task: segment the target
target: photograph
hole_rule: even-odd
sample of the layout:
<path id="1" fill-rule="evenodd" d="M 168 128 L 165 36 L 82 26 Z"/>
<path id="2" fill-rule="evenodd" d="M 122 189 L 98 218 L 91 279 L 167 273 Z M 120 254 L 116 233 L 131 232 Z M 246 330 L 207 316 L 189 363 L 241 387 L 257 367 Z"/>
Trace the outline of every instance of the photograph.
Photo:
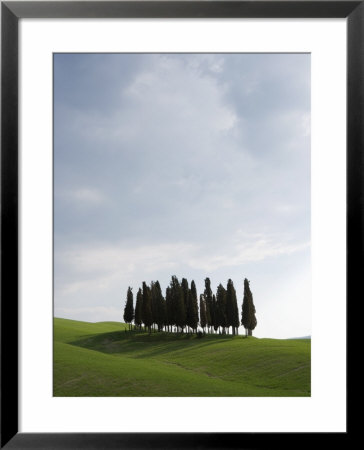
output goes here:
<path id="1" fill-rule="evenodd" d="M 311 53 L 53 53 L 53 397 L 311 397 L 312 282 L 311 276 Z"/>

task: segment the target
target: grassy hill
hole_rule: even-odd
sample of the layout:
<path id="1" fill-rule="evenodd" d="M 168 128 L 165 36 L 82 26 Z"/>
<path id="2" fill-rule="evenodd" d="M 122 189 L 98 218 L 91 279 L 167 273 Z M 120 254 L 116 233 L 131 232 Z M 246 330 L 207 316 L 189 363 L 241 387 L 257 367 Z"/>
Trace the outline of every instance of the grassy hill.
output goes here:
<path id="1" fill-rule="evenodd" d="M 55 318 L 54 323 L 54 396 L 235 396 L 310 396 L 310 340 L 301 339 L 293 340 L 259 339 L 254 337 L 207 335 L 200 339 L 195 336 L 158 333 L 125 332 L 126 325 L 118 322 L 91 323 Z"/>

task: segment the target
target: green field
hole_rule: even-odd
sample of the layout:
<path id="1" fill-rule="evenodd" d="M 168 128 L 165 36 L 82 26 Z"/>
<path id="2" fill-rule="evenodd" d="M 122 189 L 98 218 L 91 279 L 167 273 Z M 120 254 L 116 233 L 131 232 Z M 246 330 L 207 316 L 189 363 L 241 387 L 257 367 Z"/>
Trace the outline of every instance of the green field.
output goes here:
<path id="1" fill-rule="evenodd" d="M 118 322 L 91 323 L 55 318 L 54 323 L 54 396 L 225 396 L 310 396 L 310 351 L 311 341 L 307 339 L 286 340 L 249 338 L 238 336 L 207 335 L 200 339 L 193 335 L 183 335 L 160 333 L 125 332 L 126 325 Z"/>

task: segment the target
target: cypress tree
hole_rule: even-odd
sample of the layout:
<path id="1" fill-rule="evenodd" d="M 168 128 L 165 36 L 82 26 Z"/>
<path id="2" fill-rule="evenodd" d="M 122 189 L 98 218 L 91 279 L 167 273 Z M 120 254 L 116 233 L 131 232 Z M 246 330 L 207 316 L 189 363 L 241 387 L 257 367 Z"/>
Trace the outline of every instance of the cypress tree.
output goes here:
<path id="1" fill-rule="evenodd" d="M 239 315 L 239 311 L 236 297 L 235 296 L 236 301 L 234 302 L 233 321 L 234 334 L 239 334 L 239 328 L 240 324 Z"/>
<path id="2" fill-rule="evenodd" d="M 151 297 L 151 302 L 152 322 L 152 327 L 155 331 L 155 324 L 156 324 L 158 320 L 157 316 L 158 312 L 158 308 L 157 304 L 158 304 L 157 292 L 154 281 L 151 281 L 150 291 Z"/>
<path id="3" fill-rule="evenodd" d="M 246 331 L 246 335 L 252 336 L 252 332 L 255 328 L 257 324 L 257 320 L 255 315 L 256 311 L 253 301 L 253 296 L 250 289 L 249 281 L 245 277 L 244 282 L 244 294 L 242 308 L 242 318 L 241 322 L 244 327 Z"/>
<path id="4" fill-rule="evenodd" d="M 190 309 L 191 309 L 190 304 L 190 299 L 191 301 L 190 295 L 190 291 L 188 282 L 186 278 L 183 278 L 181 284 L 182 295 L 183 299 L 184 309 L 184 315 L 183 313 L 184 321 L 183 328 L 187 326 L 188 325 L 189 326 L 188 322 Z"/>
<path id="5" fill-rule="evenodd" d="M 174 277 L 173 282 L 173 286 L 172 290 L 173 300 L 175 311 L 175 325 L 180 329 L 182 333 L 186 323 L 186 315 L 185 304 L 182 286 L 180 284 L 177 278 L 178 277 Z"/>
<path id="6" fill-rule="evenodd" d="M 226 301 L 226 308 L 227 326 L 232 328 L 232 333 L 235 334 L 239 325 L 239 316 L 237 302 L 236 292 L 233 283 L 231 279 L 229 279 L 227 284 Z"/>
<path id="7" fill-rule="evenodd" d="M 194 281 L 192 280 L 191 284 L 190 295 L 190 300 L 189 325 L 196 332 L 197 332 L 198 320 L 198 306 L 197 291 L 196 286 Z"/>
<path id="8" fill-rule="evenodd" d="M 173 325 L 173 319 L 174 315 L 173 313 L 172 294 L 172 290 L 170 286 L 169 285 L 166 289 L 166 320 L 167 330 L 170 332 Z"/>
<path id="9" fill-rule="evenodd" d="M 207 325 L 208 327 L 212 327 L 212 293 L 210 279 L 206 277 L 205 281 L 205 285 L 204 296 L 206 312 Z"/>
<path id="10" fill-rule="evenodd" d="M 142 320 L 144 324 L 148 329 L 150 334 L 151 332 L 151 326 L 153 322 L 151 303 L 151 295 L 150 288 L 145 284 L 147 283 L 143 282 L 142 293 L 143 298 L 142 309 Z"/>
<path id="11" fill-rule="evenodd" d="M 240 325 L 239 314 L 238 304 L 237 300 L 236 291 L 233 285 L 233 308 L 232 325 L 234 332 L 233 334 L 238 334 L 238 329 Z"/>
<path id="12" fill-rule="evenodd" d="M 134 314 L 133 297 L 132 288 L 128 287 L 126 304 L 125 305 L 123 319 L 124 317 L 124 322 L 129 324 L 129 331 L 131 328 L 131 324 L 134 318 Z"/>
<path id="13" fill-rule="evenodd" d="M 153 321 L 157 326 L 159 332 L 165 324 L 166 320 L 165 301 L 161 289 L 159 281 L 158 280 L 152 284 L 152 289 L 151 287 L 152 295 L 152 309 Z"/>
<path id="14" fill-rule="evenodd" d="M 212 310 L 211 319 L 213 328 L 216 333 L 217 331 L 219 326 L 218 322 L 219 323 L 218 315 L 217 306 L 216 296 L 214 294 L 212 297 Z"/>
<path id="15" fill-rule="evenodd" d="M 178 312 L 178 305 L 180 298 L 180 285 L 178 279 L 174 274 L 171 279 L 170 285 L 171 293 L 171 325 L 173 326 L 177 326 L 177 320 L 178 322 L 177 316 Z"/>
<path id="16" fill-rule="evenodd" d="M 142 323 L 142 303 L 143 299 L 142 298 L 142 291 L 140 287 L 139 289 L 136 297 L 135 316 L 135 323 L 139 328 L 140 330 Z"/>
<path id="17" fill-rule="evenodd" d="M 249 318 L 249 302 L 250 292 L 249 283 L 247 279 L 244 279 L 244 292 L 242 308 L 242 317 L 241 322 L 245 329 L 245 333 L 247 337 L 248 334 L 249 324 L 250 319 Z"/>
<path id="18" fill-rule="evenodd" d="M 159 292 L 158 313 L 159 322 L 158 323 L 158 328 L 161 332 L 166 323 L 166 302 L 164 297 L 163 296 L 161 288 L 159 283 L 157 280 L 157 287 Z"/>
<path id="19" fill-rule="evenodd" d="M 166 326 L 167 322 L 166 302 L 166 300 L 165 299 L 162 295 L 160 305 L 160 316 L 161 318 L 159 326 L 159 331 L 162 331 L 164 326 Z"/>
<path id="20" fill-rule="evenodd" d="M 186 307 L 186 325 L 190 333 L 191 329 L 193 330 L 193 324 L 192 326 L 193 318 L 193 313 L 192 294 L 191 290 L 189 287 L 188 291 Z"/>
<path id="21" fill-rule="evenodd" d="M 202 293 L 200 296 L 200 324 L 205 334 L 205 328 L 207 324 L 207 320 L 206 307 L 204 296 Z"/>
<path id="22" fill-rule="evenodd" d="M 226 333 L 225 329 L 227 325 L 226 310 L 226 290 L 221 283 L 220 283 L 217 289 L 216 298 L 217 309 L 218 323 L 222 328 L 222 331 L 224 335 Z"/>

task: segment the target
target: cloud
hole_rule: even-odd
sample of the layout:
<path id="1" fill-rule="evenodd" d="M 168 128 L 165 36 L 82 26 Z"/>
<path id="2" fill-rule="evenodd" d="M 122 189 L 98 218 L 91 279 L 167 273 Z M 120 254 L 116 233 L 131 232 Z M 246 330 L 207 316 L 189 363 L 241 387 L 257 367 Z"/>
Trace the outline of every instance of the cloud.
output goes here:
<path id="1" fill-rule="evenodd" d="M 59 206 L 59 202 L 63 202 L 74 205 L 76 207 L 87 207 L 98 206 L 107 204 L 111 201 L 101 190 L 94 187 L 81 186 L 75 186 L 71 189 L 57 189 L 55 196 L 56 202 Z"/>
<path id="2" fill-rule="evenodd" d="M 232 247 L 228 253 L 216 254 L 206 257 L 192 256 L 189 262 L 189 266 L 195 269 L 202 269 L 207 272 L 215 271 L 224 267 L 233 267 L 242 266 L 248 263 L 262 261 L 268 258 L 274 258 L 283 255 L 288 255 L 309 248 L 309 242 L 298 243 L 292 244 L 279 242 L 275 242 L 269 239 L 262 238 L 255 241 L 242 243 Z"/>
<path id="3" fill-rule="evenodd" d="M 119 242 L 113 245 L 101 244 L 86 246 L 75 245 L 69 249 L 57 252 L 56 259 L 56 274 L 55 287 L 56 297 L 78 293 L 82 296 L 90 292 L 97 292 L 101 293 L 108 290 L 115 283 L 129 283 L 134 279 L 139 283 L 153 279 L 157 279 L 160 272 L 166 272 L 170 275 L 177 273 L 180 277 L 182 271 L 186 269 L 191 272 L 214 272 L 227 267 L 242 267 L 243 265 L 302 251 L 309 247 L 309 242 L 293 243 L 277 241 L 271 238 L 262 236 L 253 236 L 243 242 L 238 243 L 236 238 L 216 248 L 183 242 L 158 245 L 146 245 L 131 247 Z"/>
<path id="4" fill-rule="evenodd" d="M 129 84 L 122 86 L 121 90 L 116 87 L 116 92 L 120 92 L 119 108 L 116 104 L 113 110 L 97 109 L 70 109 L 66 106 L 62 117 L 67 123 L 67 129 L 80 136 L 87 145 L 80 151 L 119 152 L 124 154 L 132 151 L 142 153 L 149 163 L 148 154 L 157 152 L 164 155 L 181 150 L 197 156 L 196 149 L 200 152 L 213 151 L 217 144 L 215 139 L 238 126 L 238 119 L 233 107 L 227 103 L 224 94 L 226 88 L 211 75 L 221 68 L 221 58 L 210 57 L 209 67 L 214 69 L 209 72 L 201 71 L 201 61 L 195 59 L 196 64 L 191 64 L 183 58 L 170 55 L 154 55 L 154 58 L 146 58 L 143 68 L 139 70 Z"/>
<path id="5" fill-rule="evenodd" d="M 69 194 L 70 198 L 76 202 L 85 205 L 97 205 L 105 203 L 107 199 L 102 193 L 102 192 L 94 188 L 80 188 L 73 191 Z"/>

